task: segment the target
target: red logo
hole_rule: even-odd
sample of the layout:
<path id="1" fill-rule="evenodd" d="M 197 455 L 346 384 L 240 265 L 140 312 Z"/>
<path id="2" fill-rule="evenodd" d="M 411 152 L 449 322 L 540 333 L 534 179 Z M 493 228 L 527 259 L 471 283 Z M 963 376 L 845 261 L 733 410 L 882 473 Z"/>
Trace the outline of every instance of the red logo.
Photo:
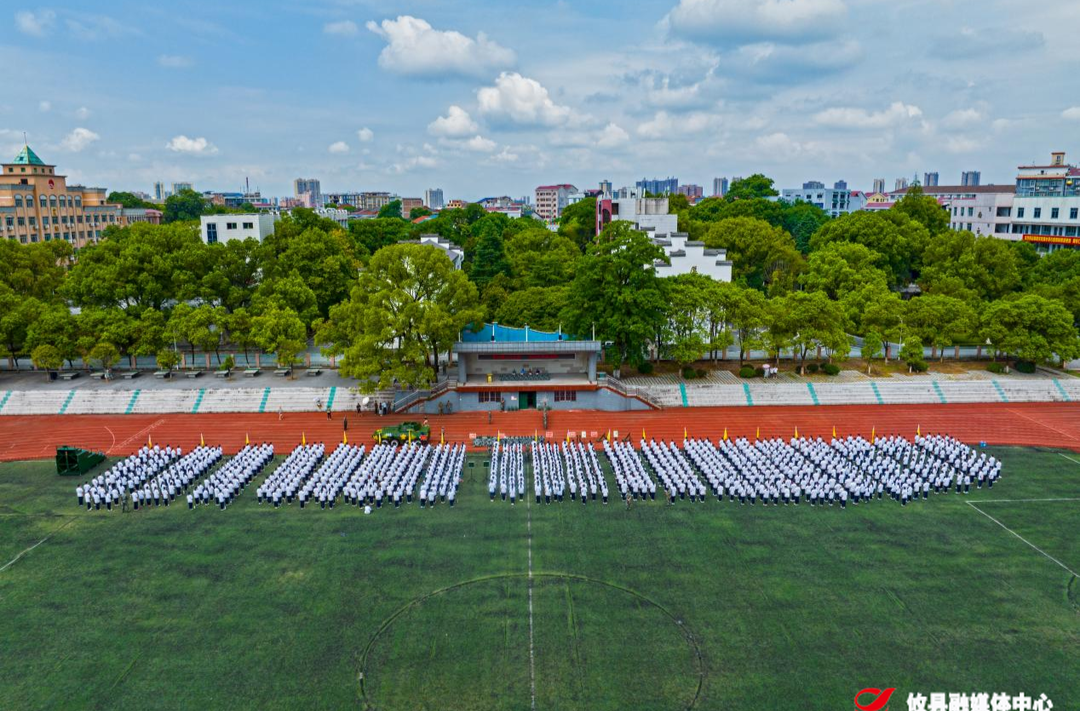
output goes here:
<path id="1" fill-rule="evenodd" d="M 888 707 L 888 702 L 896 688 L 889 688 L 882 690 L 875 688 L 867 688 L 858 692 L 854 698 L 854 706 L 862 711 L 887 711 Z M 868 694 L 872 694 L 876 696 L 870 703 L 864 705 L 859 702 L 860 697 Z"/>

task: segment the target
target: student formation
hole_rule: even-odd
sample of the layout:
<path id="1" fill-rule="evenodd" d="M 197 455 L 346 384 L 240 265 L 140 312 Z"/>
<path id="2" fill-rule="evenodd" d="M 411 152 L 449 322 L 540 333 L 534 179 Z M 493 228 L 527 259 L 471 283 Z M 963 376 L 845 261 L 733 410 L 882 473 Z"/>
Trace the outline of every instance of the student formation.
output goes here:
<path id="1" fill-rule="evenodd" d="M 673 442 L 641 439 L 637 448 L 627 442 L 602 440 L 599 446 L 578 441 L 517 443 L 494 442 L 488 464 L 487 483 L 489 500 L 516 504 L 531 496 L 538 505 L 571 501 L 608 503 L 612 495 L 629 507 L 632 501 L 703 502 L 711 497 L 736 504 L 835 506 L 842 508 L 888 498 L 904 506 L 939 493 L 967 494 L 973 488 L 992 487 L 1001 475 L 1001 462 L 947 435 L 919 434 L 912 441 L 900 436 L 769 439 L 685 439 L 680 447 Z M 231 458 L 225 458 L 221 448 L 202 445 L 185 454 L 179 447 L 148 445 L 76 488 L 78 504 L 92 510 L 143 509 L 182 501 L 190 508 L 209 506 L 225 510 L 252 487 L 250 495 L 259 505 L 334 508 L 335 504 L 352 505 L 369 513 L 384 506 L 455 504 L 466 462 L 463 444 L 380 443 L 370 448 L 342 443 L 327 456 L 325 444 L 304 442 L 275 467 L 273 444 L 248 444 Z M 610 493 L 603 461 L 607 461 L 614 485 Z"/>

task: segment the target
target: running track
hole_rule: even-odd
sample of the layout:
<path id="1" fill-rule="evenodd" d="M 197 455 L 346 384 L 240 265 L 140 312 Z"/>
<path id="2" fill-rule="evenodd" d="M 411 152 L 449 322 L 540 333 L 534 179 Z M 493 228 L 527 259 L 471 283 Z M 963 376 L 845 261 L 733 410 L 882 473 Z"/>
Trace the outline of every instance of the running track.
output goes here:
<path id="1" fill-rule="evenodd" d="M 851 433 L 912 436 L 920 425 L 923 433 L 945 432 L 971 443 L 1061 447 L 1080 451 L 1080 403 L 998 403 L 939 405 L 674 408 L 665 410 L 628 413 L 584 411 L 551 412 L 547 429 L 555 439 L 565 439 L 567 431 L 605 436 L 609 429 L 636 442 L 643 429 L 648 437 L 680 441 L 685 430 L 693 437 L 721 438 L 726 427 L 729 436 L 775 436 L 792 437 L 797 426 L 800 436 L 830 436 L 834 425 L 839 435 Z M 151 438 L 155 443 L 179 445 L 189 450 L 204 436 L 207 444 L 221 445 L 230 455 L 243 446 L 246 435 L 253 441 L 273 441 L 278 452 L 288 452 L 306 435 L 307 440 L 334 443 L 342 440 L 343 412 L 328 421 L 322 413 L 287 413 L 281 422 L 276 414 L 265 414 L 0 416 L 0 461 L 52 458 L 58 445 L 77 446 L 119 456 L 131 454 Z M 464 413 L 429 417 L 434 442 L 444 427 L 446 442 L 468 441 L 471 435 L 495 435 L 530 436 L 545 433 L 540 412 L 493 413 L 490 425 L 487 413 Z M 349 416 L 349 442 L 370 442 L 374 429 L 423 416 L 379 416 L 369 414 Z"/>

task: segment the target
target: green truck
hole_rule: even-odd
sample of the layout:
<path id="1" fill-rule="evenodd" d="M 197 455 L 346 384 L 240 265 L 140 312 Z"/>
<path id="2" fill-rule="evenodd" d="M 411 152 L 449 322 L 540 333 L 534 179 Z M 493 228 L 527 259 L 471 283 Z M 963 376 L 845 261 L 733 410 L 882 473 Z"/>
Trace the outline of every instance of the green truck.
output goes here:
<path id="1" fill-rule="evenodd" d="M 62 476 L 78 476 L 86 473 L 105 460 L 105 454 L 68 446 L 57 447 L 56 460 L 57 473 Z"/>
<path id="2" fill-rule="evenodd" d="M 425 444 L 429 442 L 430 434 L 430 426 L 412 421 L 407 421 L 395 426 L 377 429 L 374 435 L 374 439 L 379 442 L 400 442 L 405 443 L 418 441 Z"/>

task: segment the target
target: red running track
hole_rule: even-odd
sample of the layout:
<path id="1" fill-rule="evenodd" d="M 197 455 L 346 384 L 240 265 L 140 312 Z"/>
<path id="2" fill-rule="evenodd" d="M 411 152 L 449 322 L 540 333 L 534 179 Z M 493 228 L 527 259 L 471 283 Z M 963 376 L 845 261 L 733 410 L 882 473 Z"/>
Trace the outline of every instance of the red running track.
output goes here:
<path id="1" fill-rule="evenodd" d="M 1080 451 L 1080 403 L 993 404 L 680 408 L 629 413 L 586 411 L 551 412 L 546 432 L 556 439 L 564 439 L 568 431 L 591 438 L 613 431 L 636 442 L 643 429 L 649 438 L 680 441 L 685 429 L 691 436 L 718 439 L 727 430 L 729 436 L 792 437 L 797 426 L 800 436 L 830 436 L 834 426 L 839 434 L 901 434 L 911 437 L 919 426 L 923 433 L 946 432 L 968 443 L 1059 447 Z M 230 454 L 242 447 L 247 436 L 253 441 L 272 441 L 279 452 L 289 451 L 306 435 L 308 441 L 337 442 L 342 440 L 343 416 L 338 412 L 330 422 L 322 413 L 289 413 L 279 422 L 277 414 L 212 414 L 0 416 L 0 461 L 52 458 L 58 445 L 72 445 L 124 457 L 148 441 L 193 448 L 203 436 L 208 444 L 220 445 Z M 485 413 L 462 413 L 428 418 L 434 442 L 443 431 L 447 442 L 470 441 L 473 435 L 531 436 L 545 433 L 540 412 L 529 411 L 508 413 Z M 379 416 L 369 414 L 348 416 L 350 442 L 370 442 L 375 429 L 419 416 Z"/>

